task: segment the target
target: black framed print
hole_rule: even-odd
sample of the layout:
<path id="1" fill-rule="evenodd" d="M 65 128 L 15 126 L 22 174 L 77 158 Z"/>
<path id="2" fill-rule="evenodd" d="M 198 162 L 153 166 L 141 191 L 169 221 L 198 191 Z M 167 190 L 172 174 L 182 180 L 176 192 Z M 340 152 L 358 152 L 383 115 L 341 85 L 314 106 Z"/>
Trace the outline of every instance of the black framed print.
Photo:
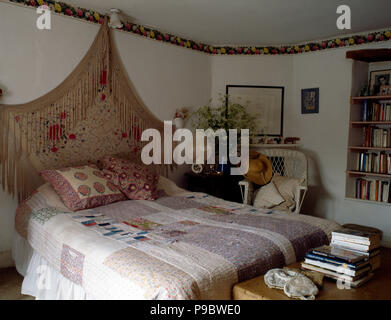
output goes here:
<path id="1" fill-rule="evenodd" d="M 284 96 L 284 87 L 276 86 L 266 86 L 244 85 L 226 85 L 226 93 L 230 102 L 236 103 L 245 104 L 249 113 L 255 114 L 259 114 L 259 131 L 256 135 L 283 136 L 283 118 Z"/>
<path id="2" fill-rule="evenodd" d="M 319 112 L 319 88 L 311 88 L 307 89 L 302 89 L 301 92 L 301 108 L 302 114 L 320 113 Z"/>

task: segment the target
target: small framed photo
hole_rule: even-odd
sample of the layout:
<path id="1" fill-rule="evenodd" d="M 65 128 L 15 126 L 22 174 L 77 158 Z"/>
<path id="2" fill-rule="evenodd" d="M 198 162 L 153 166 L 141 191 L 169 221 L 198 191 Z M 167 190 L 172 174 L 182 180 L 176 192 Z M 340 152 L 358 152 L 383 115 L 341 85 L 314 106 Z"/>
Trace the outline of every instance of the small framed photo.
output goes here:
<path id="1" fill-rule="evenodd" d="M 381 95 L 381 87 L 391 85 L 390 81 L 391 79 L 391 69 L 387 69 L 389 70 L 383 70 L 371 71 L 370 76 L 370 94 L 373 95 Z"/>
<path id="2" fill-rule="evenodd" d="M 380 87 L 380 95 L 391 95 L 391 85 L 384 85 Z"/>
<path id="3" fill-rule="evenodd" d="M 319 88 L 310 88 L 308 89 L 302 89 L 301 92 L 301 104 L 302 114 L 319 113 Z"/>

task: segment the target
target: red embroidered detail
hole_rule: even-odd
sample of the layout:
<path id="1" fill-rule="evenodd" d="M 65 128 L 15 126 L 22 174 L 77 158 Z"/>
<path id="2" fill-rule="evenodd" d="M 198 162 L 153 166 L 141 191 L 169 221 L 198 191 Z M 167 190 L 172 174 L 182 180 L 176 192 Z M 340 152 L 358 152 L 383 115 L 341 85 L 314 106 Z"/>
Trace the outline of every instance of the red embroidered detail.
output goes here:
<path id="1" fill-rule="evenodd" d="M 54 124 L 49 127 L 49 136 L 50 140 L 54 141 L 59 140 L 59 138 L 62 134 L 62 129 L 59 124 Z"/>
<path id="2" fill-rule="evenodd" d="M 76 139 L 76 135 L 74 134 L 70 134 L 69 137 L 69 139 L 73 140 Z"/>
<path id="3" fill-rule="evenodd" d="M 102 85 L 106 85 L 107 83 L 107 70 L 103 70 L 101 75 L 100 84 Z"/>
<path id="4" fill-rule="evenodd" d="M 51 152 L 56 153 L 58 150 L 59 149 L 55 146 L 54 145 L 51 149 Z"/>
<path id="5" fill-rule="evenodd" d="M 122 135 L 123 138 L 127 138 L 127 136 L 128 136 L 126 132 L 123 132 Z"/>
<path id="6" fill-rule="evenodd" d="M 133 134 L 135 142 L 136 141 L 140 141 L 141 139 L 141 131 L 139 127 L 137 126 L 136 125 L 133 129 Z"/>
<path id="7" fill-rule="evenodd" d="M 106 99 L 106 95 L 103 93 L 102 92 L 101 99 L 103 101 Z"/>

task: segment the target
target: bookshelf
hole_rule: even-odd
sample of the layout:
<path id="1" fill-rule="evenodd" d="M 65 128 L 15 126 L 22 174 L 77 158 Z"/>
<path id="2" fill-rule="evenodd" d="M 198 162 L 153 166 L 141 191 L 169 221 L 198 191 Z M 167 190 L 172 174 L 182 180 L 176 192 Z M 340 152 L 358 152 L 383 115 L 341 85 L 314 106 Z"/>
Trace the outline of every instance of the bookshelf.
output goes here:
<path id="1" fill-rule="evenodd" d="M 352 85 L 350 101 L 350 110 L 348 134 L 347 155 L 346 184 L 345 195 L 346 199 L 355 200 L 368 204 L 391 205 L 390 193 L 391 185 L 391 119 L 387 108 L 391 108 L 391 95 L 365 96 L 356 96 L 363 84 L 368 83 L 369 75 L 369 64 L 376 62 L 391 61 L 391 50 L 374 49 L 372 50 L 361 50 L 349 51 L 345 54 L 347 58 L 353 59 L 352 76 Z"/>

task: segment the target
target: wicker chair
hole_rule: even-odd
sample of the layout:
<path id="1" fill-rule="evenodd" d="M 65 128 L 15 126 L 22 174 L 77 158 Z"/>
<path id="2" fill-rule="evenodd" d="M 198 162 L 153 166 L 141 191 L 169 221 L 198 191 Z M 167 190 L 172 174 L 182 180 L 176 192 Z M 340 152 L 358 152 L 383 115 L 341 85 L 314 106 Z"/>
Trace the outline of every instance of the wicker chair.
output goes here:
<path id="1" fill-rule="evenodd" d="M 294 150 L 278 149 L 265 149 L 260 152 L 268 157 L 272 163 L 273 173 L 277 173 L 286 177 L 298 179 L 302 181 L 301 185 L 297 188 L 295 198 L 296 205 L 293 211 L 295 213 L 299 213 L 305 196 L 306 195 L 308 183 L 307 170 L 308 165 L 306 156 L 302 152 Z M 241 190 L 243 203 L 251 205 L 253 204 L 253 197 L 255 189 L 255 185 L 247 179 L 238 182 Z"/>

